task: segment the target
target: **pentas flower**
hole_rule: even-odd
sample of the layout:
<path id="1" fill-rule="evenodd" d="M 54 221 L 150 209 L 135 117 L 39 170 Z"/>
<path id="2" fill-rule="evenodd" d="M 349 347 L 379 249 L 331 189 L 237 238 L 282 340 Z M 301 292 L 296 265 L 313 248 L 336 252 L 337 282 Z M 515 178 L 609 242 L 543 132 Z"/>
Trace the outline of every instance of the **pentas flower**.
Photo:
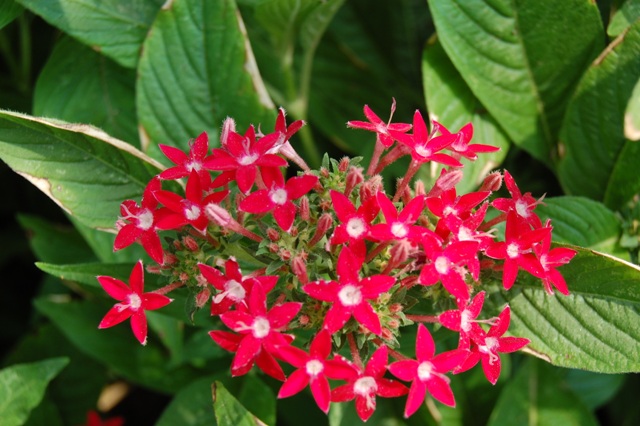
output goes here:
<path id="1" fill-rule="evenodd" d="M 442 313 L 437 317 L 442 326 L 460 333 L 459 340 L 459 349 L 469 349 L 471 339 L 477 338 L 484 332 L 476 320 L 482 309 L 486 293 L 482 291 L 475 296 L 470 303 L 459 305 L 459 309 L 446 311 Z"/>
<path id="2" fill-rule="evenodd" d="M 391 123 L 391 118 L 395 109 L 395 101 L 394 99 L 392 106 L 389 123 L 384 123 L 366 104 L 364 107 L 364 113 L 369 122 L 359 121 L 349 121 L 347 124 L 348 127 L 362 129 L 374 132 L 377 134 L 377 138 L 384 147 L 388 148 L 392 146 L 394 142 L 394 138 L 390 132 L 405 133 L 411 130 L 411 124 L 399 123 Z"/>
<path id="3" fill-rule="evenodd" d="M 159 178 L 164 179 L 173 180 L 183 178 L 189 176 L 194 169 L 200 176 L 203 186 L 208 186 L 211 178 L 209 172 L 203 169 L 204 162 L 207 158 L 209 148 L 208 141 L 208 136 L 206 132 L 202 132 L 190 145 L 190 149 L 188 155 L 181 150 L 172 146 L 159 144 L 159 147 L 166 157 L 176 165 L 167 169 L 160 173 Z"/>
<path id="4" fill-rule="evenodd" d="M 447 154 L 441 152 L 452 144 L 457 138 L 457 134 L 443 134 L 439 136 L 433 136 L 435 133 L 430 134 L 419 110 L 415 110 L 413 121 L 413 134 L 410 135 L 391 131 L 391 135 L 411 150 L 411 155 L 414 163 L 421 164 L 431 161 L 453 167 L 461 167 L 462 165 L 459 161 Z"/>
<path id="5" fill-rule="evenodd" d="M 487 333 L 483 332 L 479 335 L 474 337 L 469 355 L 465 361 L 453 372 L 457 374 L 461 372 L 467 371 L 481 361 L 482 367 L 486 377 L 491 384 L 495 384 L 500 374 L 501 366 L 501 362 L 498 353 L 509 353 L 514 352 L 524 347 L 530 342 L 529 339 L 517 337 L 501 337 L 508 329 L 510 322 L 510 309 L 507 305 L 499 316 L 497 320 Z"/>
<path id="6" fill-rule="evenodd" d="M 343 244 L 348 242 L 350 248 L 356 256 L 364 258 L 366 254 L 365 238 L 369 237 L 369 232 L 371 228 L 371 223 L 377 215 L 380 209 L 376 197 L 370 198 L 361 205 L 357 210 L 351 201 L 344 194 L 331 189 L 330 194 L 336 216 L 341 223 L 336 227 L 330 240 L 330 245 L 336 245 Z"/>
<path id="7" fill-rule="evenodd" d="M 325 330 L 321 330 L 311 343 L 308 353 L 294 346 L 285 346 L 279 349 L 279 356 L 285 361 L 297 368 L 286 380 L 278 394 L 278 398 L 286 398 L 298 393 L 309 385 L 313 396 L 318 406 L 323 412 L 328 413 L 331 399 L 331 390 L 327 378 L 334 379 L 346 380 L 353 376 L 354 366 L 340 357 L 331 360 L 327 359 L 331 352 L 331 335 Z"/>
<path id="8" fill-rule="evenodd" d="M 493 207 L 504 212 L 513 211 L 525 221 L 535 228 L 543 227 L 540 218 L 534 212 L 535 207 L 542 202 L 542 198 L 537 200 L 529 193 L 522 194 L 510 173 L 505 170 L 504 173 L 504 182 L 512 198 L 497 198 L 491 203 Z"/>
<path id="9" fill-rule="evenodd" d="M 503 274 L 503 284 L 505 289 L 510 289 L 514 283 L 518 272 L 518 268 L 522 268 L 533 275 L 539 277 L 544 276 L 544 272 L 540 263 L 533 253 L 533 246 L 547 237 L 551 232 L 551 227 L 545 227 L 531 230 L 530 225 L 522 220 L 514 210 L 510 210 L 507 216 L 504 242 L 492 242 L 485 251 L 486 255 L 495 259 L 504 259 Z"/>
<path id="10" fill-rule="evenodd" d="M 241 336 L 235 336 L 231 333 L 220 331 L 213 331 L 209 333 L 213 340 L 225 349 L 236 352 L 231 368 L 232 377 L 246 374 L 252 367 L 255 362 L 262 371 L 278 380 L 284 381 L 285 377 L 282 369 L 273 356 L 278 354 L 280 348 L 290 343 L 292 338 L 282 333 L 301 308 L 302 303 L 290 302 L 273 306 L 268 312 L 267 309 L 265 292 L 260 283 L 254 283 L 249 295 L 248 310 L 238 310 L 225 313 L 220 316 L 222 322 Z"/>
<path id="11" fill-rule="evenodd" d="M 295 219 L 296 207 L 292 201 L 301 197 L 307 193 L 315 186 L 318 181 L 318 177 L 311 175 L 307 175 L 292 177 L 285 183 L 281 173 L 278 171 L 275 173 L 267 173 L 263 174 L 264 183 L 267 189 L 259 190 L 246 197 L 240 204 L 239 208 L 243 211 L 255 214 L 265 213 L 271 211 L 273 212 L 273 216 L 280 228 L 287 232 L 290 230 Z"/>
<path id="12" fill-rule="evenodd" d="M 317 281 L 306 285 L 302 288 L 312 298 L 333 304 L 326 314 L 322 327 L 331 333 L 335 333 L 343 327 L 352 315 L 361 324 L 374 334 L 380 335 L 382 331 L 379 316 L 367 301 L 377 299 L 379 295 L 389 290 L 395 282 L 395 278 L 384 275 L 375 275 L 360 279 L 359 275 L 364 259 L 358 257 L 347 247 L 343 247 L 337 262 L 337 271 L 339 282 L 331 281 Z"/>
<path id="13" fill-rule="evenodd" d="M 456 138 L 448 148 L 451 151 L 455 154 L 466 158 L 472 161 L 477 160 L 477 153 L 487 153 L 499 151 L 501 148 L 492 145 L 476 144 L 469 144 L 473 136 L 473 127 L 472 123 L 468 123 L 459 130 Z M 438 122 L 433 122 L 435 128 L 443 135 L 452 133 Z"/>
<path id="14" fill-rule="evenodd" d="M 119 302 L 110 309 L 100 323 L 98 327 L 100 329 L 112 327 L 130 318 L 133 333 L 137 340 L 144 346 L 147 340 L 147 322 L 145 314 L 145 310 L 154 310 L 159 309 L 169 304 L 172 300 L 166 296 L 152 292 L 144 293 L 144 277 L 142 261 L 138 261 L 131 272 L 129 279 L 129 286 L 120 280 L 107 276 L 98 276 L 97 280 L 108 294 Z"/>
<path id="15" fill-rule="evenodd" d="M 476 281 L 479 275 L 479 263 L 477 257 L 478 243 L 471 241 L 461 241 L 448 243 L 443 249 L 440 241 L 428 235 L 423 235 L 422 242 L 424 252 L 429 262 L 422 267 L 418 281 L 420 284 L 429 286 L 441 282 L 447 291 L 455 297 L 459 304 L 466 304 L 469 298 L 469 290 L 464 279 L 468 269 Z"/>
<path id="16" fill-rule="evenodd" d="M 416 412 L 424 402 L 427 390 L 437 400 L 446 405 L 454 407 L 455 403 L 454 396 L 449 384 L 450 379 L 444 374 L 460 366 L 467 357 L 468 351 L 459 349 L 442 353 L 434 357 L 435 345 L 432 337 L 428 330 L 423 324 L 419 324 L 416 339 L 416 360 L 411 359 L 394 362 L 389 367 L 389 371 L 395 376 L 404 381 L 412 381 L 406 403 L 404 415 L 406 419 Z"/>
<path id="17" fill-rule="evenodd" d="M 271 154 L 279 154 L 290 160 L 300 167 L 303 171 L 310 171 L 310 169 L 306 163 L 294 149 L 289 141 L 290 138 L 302 128 L 306 123 L 302 120 L 296 120 L 287 127 L 286 120 L 286 111 L 282 108 L 279 109 L 275 124 L 275 132 L 283 134 L 285 136 L 266 153 Z"/>
<path id="18" fill-rule="evenodd" d="M 450 241 L 472 241 L 478 243 L 478 250 L 484 250 L 490 243 L 493 240 L 494 236 L 491 231 L 487 232 L 479 231 L 478 229 L 483 223 L 489 204 L 484 202 L 475 212 L 465 219 L 456 218 L 449 216 L 444 222 L 450 233 L 449 238 Z"/>
<path id="19" fill-rule="evenodd" d="M 468 218 L 472 215 L 473 209 L 481 203 L 490 195 L 489 191 L 472 192 L 458 197 L 455 187 L 450 189 L 441 192 L 436 196 L 428 196 L 426 199 L 426 204 L 430 211 L 436 216 L 442 219 L 438 221 L 435 232 L 445 239 L 449 233 L 459 222 Z"/>
<path id="20" fill-rule="evenodd" d="M 212 284 L 220 292 L 214 296 L 211 302 L 211 315 L 219 315 L 228 312 L 231 307 L 235 306 L 239 309 L 247 309 L 247 297 L 256 282 L 260 284 L 263 290 L 267 293 L 273 289 L 278 279 L 277 276 L 244 277 L 241 272 L 238 264 L 232 257 L 225 262 L 225 273 L 205 264 L 199 263 L 198 268 L 208 283 Z"/>
<path id="21" fill-rule="evenodd" d="M 229 191 L 226 190 L 210 193 L 204 197 L 204 194 L 199 175 L 195 170 L 192 170 L 186 185 L 185 198 L 166 190 L 159 190 L 154 192 L 155 198 L 172 212 L 165 215 L 159 220 L 157 225 L 159 229 L 169 230 L 179 228 L 187 224 L 191 224 L 194 228 L 204 235 L 206 231 L 209 221 L 204 211 L 206 205 L 210 203 L 218 203 L 226 197 Z"/>
<path id="22" fill-rule="evenodd" d="M 534 246 L 534 251 L 540 263 L 542 270 L 538 277 L 542 279 L 545 290 L 548 294 L 552 295 L 554 286 L 561 294 L 568 295 L 569 291 L 565 280 L 561 273 L 556 269 L 566 264 L 577 254 L 577 251 L 563 247 L 558 247 L 550 250 L 551 242 L 551 231 L 542 239 L 541 243 Z M 550 223 L 548 220 L 545 226 L 550 227 Z"/>
<path id="23" fill-rule="evenodd" d="M 414 198 L 403 208 L 401 212 L 398 212 L 393 204 L 384 193 L 378 192 L 376 197 L 379 206 L 385 218 L 386 223 L 373 225 L 370 231 L 371 238 L 380 241 L 391 241 L 404 239 L 413 240 L 418 240 L 425 232 L 433 233 L 426 228 L 414 225 L 423 211 L 424 207 L 424 197 L 419 196 Z"/>
<path id="24" fill-rule="evenodd" d="M 140 205 L 132 200 L 127 200 L 122 203 L 120 208 L 121 216 L 120 220 L 130 222 L 124 224 L 118 222 L 119 228 L 114 243 L 114 251 L 122 249 L 138 241 L 153 260 L 160 264 L 164 264 L 163 255 L 163 250 L 161 242 L 157 233 L 157 222 L 166 210 L 158 209 L 158 202 L 154 196 L 154 192 L 160 190 L 161 186 L 160 182 L 156 177 L 146 185 Z"/>
<path id="25" fill-rule="evenodd" d="M 277 132 L 266 135 L 257 140 L 254 127 L 250 126 L 243 137 L 234 131 L 229 131 L 225 146 L 213 150 L 213 156 L 203 162 L 204 169 L 215 171 L 222 171 L 228 173 L 222 181 L 235 180 L 241 192 L 248 193 L 256 180 L 258 169 L 265 167 L 275 168 L 287 166 L 287 161 L 277 155 L 266 153 L 284 138 L 284 134 Z M 217 187 L 218 178 L 213 183 Z"/>
<path id="26" fill-rule="evenodd" d="M 355 398 L 355 405 L 357 414 L 363 421 L 367 421 L 376 409 L 376 396 L 389 398 L 398 397 L 406 394 L 408 390 L 405 386 L 398 382 L 391 379 L 384 378 L 387 369 L 388 353 L 387 347 L 383 345 L 374 352 L 366 366 L 363 370 L 359 369 L 354 371 L 346 384 L 333 389 L 331 396 L 331 401 L 336 402 L 342 402 L 349 401 Z"/>
<path id="27" fill-rule="evenodd" d="M 114 417 L 107 419 L 103 420 L 97 412 L 93 410 L 89 410 L 87 414 L 85 423 L 80 426 L 120 426 L 124 425 L 124 418 L 120 417 Z"/>

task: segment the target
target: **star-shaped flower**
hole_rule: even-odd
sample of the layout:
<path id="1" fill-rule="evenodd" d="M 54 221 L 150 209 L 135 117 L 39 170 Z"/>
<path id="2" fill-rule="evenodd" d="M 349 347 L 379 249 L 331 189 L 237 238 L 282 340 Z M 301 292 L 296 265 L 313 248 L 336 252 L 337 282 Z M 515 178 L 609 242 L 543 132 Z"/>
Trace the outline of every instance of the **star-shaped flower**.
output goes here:
<path id="1" fill-rule="evenodd" d="M 394 138 L 390 132 L 405 133 L 411 129 L 411 124 L 399 123 L 384 123 L 366 104 L 364 107 L 364 113 L 369 122 L 359 121 L 349 121 L 347 124 L 348 127 L 362 129 L 374 132 L 377 134 L 378 139 L 383 146 L 387 148 L 391 147 L 394 142 Z M 395 109 L 395 99 L 392 104 L 390 121 Z"/>
<path id="2" fill-rule="evenodd" d="M 209 172 L 203 168 L 204 161 L 207 159 L 207 154 L 209 149 L 207 132 L 202 132 L 190 145 L 190 149 L 188 155 L 178 148 L 168 145 L 159 144 L 159 147 L 168 159 L 176 165 L 163 171 L 159 176 L 160 179 L 164 179 L 173 180 L 183 178 L 189 176 L 194 169 L 200 176 L 204 187 L 208 187 L 211 179 Z"/>
<path id="3" fill-rule="evenodd" d="M 323 327 L 332 333 L 341 329 L 349 319 L 352 316 L 374 334 L 380 335 L 382 331 L 379 316 L 366 300 L 374 300 L 381 294 L 389 290 L 395 282 L 395 278 L 385 275 L 375 275 L 360 279 L 359 275 L 364 259 L 356 257 L 348 247 L 343 247 L 337 262 L 337 271 L 339 282 L 331 281 L 317 281 L 304 286 L 303 290 L 313 298 L 334 304 L 326 314 Z"/>
<path id="4" fill-rule="evenodd" d="M 351 201 L 344 194 L 331 189 L 330 194 L 336 216 L 342 223 L 336 227 L 330 241 L 331 245 L 338 245 L 348 242 L 351 250 L 359 257 L 365 258 L 366 253 L 365 238 L 369 236 L 369 231 L 371 227 L 371 223 L 377 215 L 380 209 L 376 197 L 371 197 L 360 206 L 357 210 Z"/>
<path id="5" fill-rule="evenodd" d="M 112 327 L 130 318 L 132 330 L 134 335 L 141 344 L 145 345 L 147 340 L 147 322 L 144 310 L 154 310 L 162 308 L 170 303 L 171 299 L 163 295 L 151 292 L 144 293 L 144 284 L 143 265 L 141 260 L 134 267 L 129 278 L 129 286 L 120 280 L 107 276 L 98 276 L 97 280 L 108 294 L 119 302 L 110 309 L 97 327 L 101 329 Z"/>

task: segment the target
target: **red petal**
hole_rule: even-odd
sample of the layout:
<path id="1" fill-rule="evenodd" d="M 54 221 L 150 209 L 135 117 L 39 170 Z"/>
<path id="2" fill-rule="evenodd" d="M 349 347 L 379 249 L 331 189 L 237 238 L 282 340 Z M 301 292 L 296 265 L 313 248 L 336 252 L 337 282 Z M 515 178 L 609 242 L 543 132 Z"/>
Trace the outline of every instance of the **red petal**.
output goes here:
<path id="1" fill-rule="evenodd" d="M 144 283 L 143 279 L 144 279 L 143 265 L 142 261 L 138 261 L 133 268 L 129 278 L 129 284 L 132 290 L 139 295 L 141 295 L 144 289 Z"/>
<path id="2" fill-rule="evenodd" d="M 347 383 L 349 384 L 342 385 L 335 388 L 331 391 L 331 402 L 343 402 L 348 401 L 354 399 L 355 395 L 353 388 L 353 383 Z"/>
<path id="3" fill-rule="evenodd" d="M 509 353 L 514 352 L 519 350 L 531 342 L 529 339 L 517 337 L 504 337 L 499 339 L 498 351 L 504 353 Z"/>
<path id="4" fill-rule="evenodd" d="M 236 352 L 238 348 L 240 342 L 244 336 L 233 333 L 225 331 L 216 330 L 209 332 L 210 337 L 221 347 L 226 350 L 230 352 Z"/>
<path id="5" fill-rule="evenodd" d="M 195 140 L 192 144 L 190 152 L 192 157 L 202 159 L 207 155 L 208 151 L 208 136 L 206 132 L 202 132 Z"/>
<path id="6" fill-rule="evenodd" d="M 165 156 L 175 164 L 180 165 L 188 161 L 188 156 L 181 150 L 175 147 L 163 144 L 159 144 L 158 146 Z"/>
<path id="7" fill-rule="evenodd" d="M 124 321 L 130 317 L 133 313 L 132 309 L 127 308 L 123 308 L 122 304 L 116 304 L 106 313 L 104 317 L 101 321 L 98 327 L 100 329 L 108 328 L 116 325 Z"/>
<path id="8" fill-rule="evenodd" d="M 250 213 L 258 214 L 267 212 L 271 210 L 276 206 L 270 198 L 268 190 L 264 189 L 265 190 L 259 190 L 250 194 L 243 200 L 241 202 L 239 206 L 240 210 Z"/>
<path id="9" fill-rule="evenodd" d="M 492 361 L 489 355 L 483 355 L 481 359 L 482 363 L 482 367 L 484 372 L 487 379 L 491 384 L 495 384 L 499 378 L 501 367 L 501 362 L 500 358 L 496 353 Z"/>
<path id="10" fill-rule="evenodd" d="M 414 414 L 421 406 L 423 404 L 426 394 L 426 387 L 425 383 L 419 380 L 414 380 L 411 386 L 408 394 L 404 413 L 404 417 L 407 418 Z"/>
<path id="11" fill-rule="evenodd" d="M 289 302 L 281 305 L 277 305 L 273 306 L 267 315 L 270 324 L 273 329 L 278 330 L 284 329 L 288 324 L 297 314 L 302 307 L 302 303 L 294 302 Z"/>
<path id="12" fill-rule="evenodd" d="M 147 337 L 147 322 L 145 314 L 142 309 L 132 314 L 131 319 L 131 327 L 134 335 L 137 339 L 142 345 L 146 345 Z"/>
<path id="13" fill-rule="evenodd" d="M 98 276 L 97 279 L 107 294 L 119 301 L 123 300 L 132 293 L 131 289 L 123 282 L 119 280 L 112 277 L 106 276 Z"/>
<path id="14" fill-rule="evenodd" d="M 329 384 L 325 376 L 320 375 L 311 381 L 310 388 L 316 402 L 318 406 L 325 414 L 328 413 L 330 404 L 331 396 L 331 392 Z"/>
<path id="15" fill-rule="evenodd" d="M 163 295 L 153 293 L 144 293 L 142 296 L 142 308 L 145 310 L 154 310 L 159 309 L 167 305 L 173 300 L 168 297 Z"/>
<path id="16" fill-rule="evenodd" d="M 329 333 L 334 333 L 342 328 L 351 316 L 351 310 L 344 308 L 340 303 L 335 303 L 329 310 L 326 314 L 323 326 Z"/>
<path id="17" fill-rule="evenodd" d="M 336 215 L 341 222 L 346 223 L 352 215 L 356 214 L 356 209 L 349 199 L 343 194 L 334 190 L 330 190 L 330 194 L 334 210 Z"/>
<path id="18" fill-rule="evenodd" d="M 261 370 L 268 375 L 280 381 L 285 381 L 285 375 L 282 369 L 278 363 L 275 359 L 268 351 L 262 350 L 257 356 L 256 363 Z"/>
<path id="19" fill-rule="evenodd" d="M 143 231 L 134 224 L 127 224 L 119 230 L 114 242 L 114 251 L 122 249 L 132 244 L 139 238 Z"/>
<path id="20" fill-rule="evenodd" d="M 286 184 L 286 190 L 288 194 L 288 199 L 297 199 L 301 197 L 310 191 L 315 185 L 318 181 L 318 177 L 311 175 L 304 175 L 302 176 L 294 177 L 288 180 Z"/>
<path id="21" fill-rule="evenodd" d="M 365 369 L 365 375 L 370 375 L 377 379 L 381 377 L 385 374 L 387 368 L 388 354 L 388 350 L 386 346 L 382 345 L 373 353 Z"/>
<path id="22" fill-rule="evenodd" d="M 374 412 L 376 407 L 376 403 L 375 394 L 369 396 L 369 399 L 356 394 L 356 402 L 355 400 L 356 411 L 358 415 L 362 420 L 366 422 L 371 416 Z"/>
<path id="23" fill-rule="evenodd" d="M 340 285 L 333 281 L 317 281 L 303 286 L 303 291 L 313 298 L 322 301 L 329 302 L 333 302 L 337 300 L 337 295 Z"/>
<path id="24" fill-rule="evenodd" d="M 284 361 L 299 369 L 303 369 L 309 359 L 309 354 L 299 348 L 292 346 L 284 346 L 278 348 L 278 356 Z"/>
<path id="25" fill-rule="evenodd" d="M 298 393 L 304 389 L 309 382 L 309 377 L 303 369 L 298 369 L 293 372 L 286 380 L 280 389 L 277 398 L 286 398 Z"/>
<path id="26" fill-rule="evenodd" d="M 407 394 L 409 389 L 405 386 L 397 381 L 383 378 L 377 380 L 377 394 L 383 397 L 390 398 L 398 397 Z"/>
<path id="27" fill-rule="evenodd" d="M 353 310 L 353 315 L 357 320 L 361 324 L 365 326 L 368 330 L 377 335 L 380 335 L 382 332 L 380 320 L 378 315 L 372 307 L 368 303 L 364 302 L 355 307 Z"/>
<path id="28" fill-rule="evenodd" d="M 240 191 L 244 193 L 248 193 L 251 188 L 254 184 L 256 176 L 256 170 L 257 170 L 255 165 L 250 165 L 248 166 L 240 166 L 236 171 L 236 182 Z"/>
<path id="29" fill-rule="evenodd" d="M 362 265 L 364 259 L 360 259 L 354 255 L 352 251 L 347 247 L 344 247 L 340 253 L 337 264 L 337 274 L 341 284 L 355 284 L 359 282 L 359 271 Z"/>
<path id="30" fill-rule="evenodd" d="M 158 235 L 155 231 L 147 231 L 141 234 L 140 242 L 144 249 L 155 262 L 162 265 L 164 262 L 164 255 L 162 245 Z"/>
<path id="31" fill-rule="evenodd" d="M 400 379 L 404 381 L 411 381 L 415 379 L 417 374 L 417 369 L 419 364 L 417 361 L 409 359 L 410 360 L 403 360 L 392 363 L 389 367 L 389 371 L 395 376 Z"/>
<path id="32" fill-rule="evenodd" d="M 286 232 L 290 230 L 295 219 L 296 211 L 296 206 L 291 202 L 289 201 L 284 203 L 286 204 L 276 206 L 275 210 L 272 213 L 276 221 L 280 228 Z"/>
<path id="33" fill-rule="evenodd" d="M 251 334 L 246 334 L 240 342 L 237 349 L 236 354 L 232 363 L 232 370 L 237 370 L 242 369 L 248 365 L 253 363 L 256 357 L 261 350 L 261 341 L 257 339 Z"/>
<path id="34" fill-rule="evenodd" d="M 360 283 L 363 296 L 367 299 L 375 299 L 381 294 L 386 292 L 393 286 L 395 282 L 395 278 L 390 276 L 384 275 L 375 275 L 368 277 L 364 278 Z"/>
<path id="35" fill-rule="evenodd" d="M 321 359 L 326 359 L 330 355 L 332 347 L 331 337 L 329 333 L 325 330 L 321 330 L 316 336 L 311 343 L 309 351 L 309 354 L 314 357 L 317 357 Z"/>
<path id="36" fill-rule="evenodd" d="M 438 376 L 434 375 L 426 382 L 427 389 L 431 394 L 434 398 L 442 403 L 451 407 L 455 407 L 455 401 L 454 396 L 449 384 L 442 378 Z"/>
<path id="37" fill-rule="evenodd" d="M 419 362 L 432 360 L 435 351 L 435 344 L 431 335 L 428 329 L 421 323 L 418 326 L 416 341 L 416 357 Z"/>

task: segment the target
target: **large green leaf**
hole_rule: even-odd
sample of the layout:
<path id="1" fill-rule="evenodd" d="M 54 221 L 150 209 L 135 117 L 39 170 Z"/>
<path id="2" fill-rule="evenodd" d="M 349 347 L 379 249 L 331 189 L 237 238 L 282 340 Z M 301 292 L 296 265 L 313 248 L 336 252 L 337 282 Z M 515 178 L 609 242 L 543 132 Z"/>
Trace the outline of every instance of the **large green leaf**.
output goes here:
<path id="1" fill-rule="evenodd" d="M 506 0 L 432 0 L 429 4 L 440 39 L 445 50 L 473 92 L 515 143 L 549 165 L 551 151 L 555 143 L 569 97 L 582 73 L 602 47 L 603 29 L 597 7 L 593 1 L 585 0 L 544 1 Z"/>
<path id="2" fill-rule="evenodd" d="M 571 244 L 619 256 L 625 255 L 618 244 L 621 232 L 621 226 L 620 221 L 616 214 L 607 208 L 603 204 L 584 197 L 564 196 L 560 197 L 546 198 L 542 204 L 536 207 L 536 211 L 543 220 L 552 218 L 553 234 L 554 242 Z"/>
<path id="3" fill-rule="evenodd" d="M 5 0 L 0 3 L 0 29 L 1 29 L 22 13 L 23 9 L 20 4 L 12 0 Z"/>
<path id="4" fill-rule="evenodd" d="M 216 376 L 197 379 L 191 383 L 177 393 L 171 402 L 163 412 L 160 418 L 155 424 L 157 426 L 172 426 L 176 425 L 191 426 L 209 426 L 216 423 L 213 410 L 213 403 L 211 396 L 212 384 Z"/>
<path id="5" fill-rule="evenodd" d="M 30 181 L 70 214 L 86 225 L 96 228 L 112 229 L 119 213 L 119 205 L 126 199 L 139 199 L 146 185 L 162 166 L 128 144 L 113 138 L 96 128 L 85 125 L 77 125 L 0 110 L 0 157 L 16 172 Z"/>
<path id="6" fill-rule="evenodd" d="M 520 369 L 514 379 L 505 388 L 500 397 L 489 422 L 489 426 L 496 426 L 508 424 L 532 425 L 577 426 L 594 426 L 598 424 L 594 416 L 572 391 L 565 386 L 556 371 L 551 367 L 534 359 L 530 359 Z"/>
<path id="7" fill-rule="evenodd" d="M 251 50 L 243 23 L 233 0 L 208 1 L 204 0 L 175 0 L 159 13 L 144 44 L 143 53 L 138 70 L 137 101 L 139 118 L 144 136 L 143 147 L 151 143 L 150 152 L 165 162 L 164 158 L 155 145 L 159 143 L 186 148 L 189 140 L 204 131 L 209 133 L 211 143 L 215 145 L 219 127 L 227 116 L 234 118 L 242 130 L 251 123 L 262 124 L 264 130 L 272 129 L 275 117 L 275 108 L 264 87 Z"/>
<path id="8" fill-rule="evenodd" d="M 566 192 L 602 201 L 610 208 L 619 209 L 636 193 L 640 190 L 640 181 L 637 177 L 637 166 L 640 162 L 640 145 L 634 142 L 626 142 L 624 135 L 624 113 L 633 90 L 640 76 L 640 19 L 635 24 L 613 41 L 591 66 L 580 83 L 569 105 L 561 134 L 560 160 L 558 164 L 558 176 Z"/>
<path id="9" fill-rule="evenodd" d="M 3 426 L 18 426 L 24 424 L 33 408 L 39 404 L 49 383 L 65 366 L 68 362 L 68 358 L 54 358 L 28 364 L 19 364 L 0 370 L 0 416 Z"/>
<path id="10" fill-rule="evenodd" d="M 100 0 L 62 0 L 50 1 L 28 0 L 18 0 L 21 4 L 40 16 L 48 22 L 93 48 L 110 57 L 125 67 L 134 68 L 138 60 L 141 45 L 146 36 L 153 20 L 165 0 L 111 0 L 107 2 Z"/>
<path id="11" fill-rule="evenodd" d="M 223 426 L 250 426 L 265 425 L 261 421 L 252 414 L 228 391 L 220 381 L 215 381 L 212 387 L 213 405 L 216 420 L 218 425 Z"/>
<path id="12" fill-rule="evenodd" d="M 203 374 L 202 371 L 186 366 L 172 368 L 168 366 L 169 360 L 165 352 L 158 344 L 154 336 L 150 336 L 148 344 L 141 346 L 133 336 L 128 322 L 100 331 L 97 326 L 109 306 L 92 301 L 76 302 L 62 302 L 41 298 L 33 302 L 37 309 L 52 321 L 55 325 L 80 351 L 113 369 L 118 374 L 133 382 L 164 393 L 173 393 Z"/>
<path id="13" fill-rule="evenodd" d="M 510 304 L 512 315 L 510 333 L 531 339 L 528 351 L 556 365 L 606 373 L 640 372 L 640 330 L 638 326 L 640 311 L 640 267 L 594 251 L 574 247 L 578 252 L 577 256 L 560 270 L 567 282 L 570 292 L 569 296 L 546 294 L 539 280 L 525 273 L 521 273 L 517 282 L 509 292 L 501 289 L 489 293 L 488 315 L 496 315 L 506 303 Z"/>
<path id="14" fill-rule="evenodd" d="M 638 79 L 632 93 L 626 108 L 624 120 L 624 134 L 626 139 L 636 142 L 640 140 L 640 79 Z"/>
<path id="15" fill-rule="evenodd" d="M 464 179 L 456 186 L 460 193 L 466 193 L 477 189 L 488 172 L 497 167 L 502 162 L 506 155 L 509 147 L 509 140 L 505 133 L 488 113 L 473 94 L 444 51 L 441 44 L 435 39 L 424 49 L 422 65 L 424 90 L 430 119 L 435 120 L 455 132 L 467 123 L 472 123 L 474 128 L 474 137 L 471 143 L 498 146 L 502 150 L 495 153 L 479 154 L 477 160 L 473 162 L 463 158 L 461 160 L 464 165 Z M 431 180 L 440 175 L 438 169 L 426 170 L 422 169 L 421 176 L 425 176 L 426 172 L 431 172 Z"/>
<path id="16" fill-rule="evenodd" d="M 640 0 L 626 0 L 620 9 L 615 12 L 607 28 L 607 34 L 612 37 L 615 37 L 619 35 L 624 31 L 640 17 Z"/>
<path id="17" fill-rule="evenodd" d="M 112 136 L 139 146 L 135 105 L 135 72 L 120 66 L 91 49 L 70 38 L 63 38 L 57 44 L 51 56 L 39 76 L 35 87 L 33 111 L 34 115 L 54 118 L 76 123 L 90 124 L 103 129 Z"/>

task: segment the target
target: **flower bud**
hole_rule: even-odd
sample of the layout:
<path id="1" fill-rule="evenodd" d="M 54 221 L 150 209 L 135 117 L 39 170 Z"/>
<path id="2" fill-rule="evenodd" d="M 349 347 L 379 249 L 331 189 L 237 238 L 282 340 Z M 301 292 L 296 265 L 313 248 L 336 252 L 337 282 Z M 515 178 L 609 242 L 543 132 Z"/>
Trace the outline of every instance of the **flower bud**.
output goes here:
<path id="1" fill-rule="evenodd" d="M 230 223 L 232 218 L 229 212 L 222 207 L 218 204 L 214 203 L 209 203 L 205 208 L 205 213 L 209 219 L 220 226 L 225 227 Z"/>
<path id="2" fill-rule="evenodd" d="M 209 288 L 205 287 L 203 290 L 198 293 L 195 297 L 195 303 L 197 308 L 199 309 L 206 305 L 206 304 L 209 300 L 211 296 L 211 292 Z"/>
<path id="3" fill-rule="evenodd" d="M 331 214 L 327 213 L 323 213 L 318 220 L 316 226 L 316 230 L 312 238 L 308 243 L 308 247 L 311 247 L 318 243 L 333 225 L 333 218 Z"/>
<path id="4" fill-rule="evenodd" d="M 350 163 L 350 158 L 345 156 L 340 159 L 338 166 L 338 170 L 343 173 L 347 171 Z"/>
<path id="5" fill-rule="evenodd" d="M 499 190 L 502 184 L 502 176 L 499 171 L 495 171 L 486 176 L 479 191 L 489 191 L 494 192 Z"/>
<path id="6" fill-rule="evenodd" d="M 189 236 L 185 236 L 183 239 L 183 243 L 185 247 L 189 250 L 193 252 L 195 252 L 199 250 L 199 246 L 195 239 L 193 237 Z"/>
<path id="7" fill-rule="evenodd" d="M 235 132 L 236 128 L 235 125 L 235 121 L 230 117 L 228 117 L 224 120 L 220 136 L 221 146 L 224 148 L 226 148 L 229 136 L 231 132 Z"/>
<path id="8" fill-rule="evenodd" d="M 354 167 L 350 167 L 346 177 L 346 185 L 344 193 L 347 197 L 351 194 L 354 187 L 364 181 L 363 170 L 361 167 Z"/>
<path id="9" fill-rule="evenodd" d="M 271 242 L 277 242 L 280 238 L 280 233 L 276 229 L 269 227 L 267 230 L 267 236 Z"/>
<path id="10" fill-rule="evenodd" d="M 422 180 L 419 179 L 415 181 L 414 189 L 415 195 L 416 196 L 422 196 L 426 195 L 426 191 L 424 183 Z"/>
<path id="11" fill-rule="evenodd" d="M 397 313 L 402 311 L 403 309 L 403 305 L 399 303 L 393 303 L 388 308 L 390 313 Z"/>
<path id="12" fill-rule="evenodd" d="M 307 196 L 306 195 L 300 198 L 300 200 L 299 211 L 300 209 L 300 217 L 303 221 L 308 222 L 310 221 L 310 209 L 309 200 Z"/>
<path id="13" fill-rule="evenodd" d="M 294 257 L 291 262 L 290 266 L 292 271 L 303 285 L 308 283 L 308 279 L 306 263 L 306 253 L 302 252 Z"/>

